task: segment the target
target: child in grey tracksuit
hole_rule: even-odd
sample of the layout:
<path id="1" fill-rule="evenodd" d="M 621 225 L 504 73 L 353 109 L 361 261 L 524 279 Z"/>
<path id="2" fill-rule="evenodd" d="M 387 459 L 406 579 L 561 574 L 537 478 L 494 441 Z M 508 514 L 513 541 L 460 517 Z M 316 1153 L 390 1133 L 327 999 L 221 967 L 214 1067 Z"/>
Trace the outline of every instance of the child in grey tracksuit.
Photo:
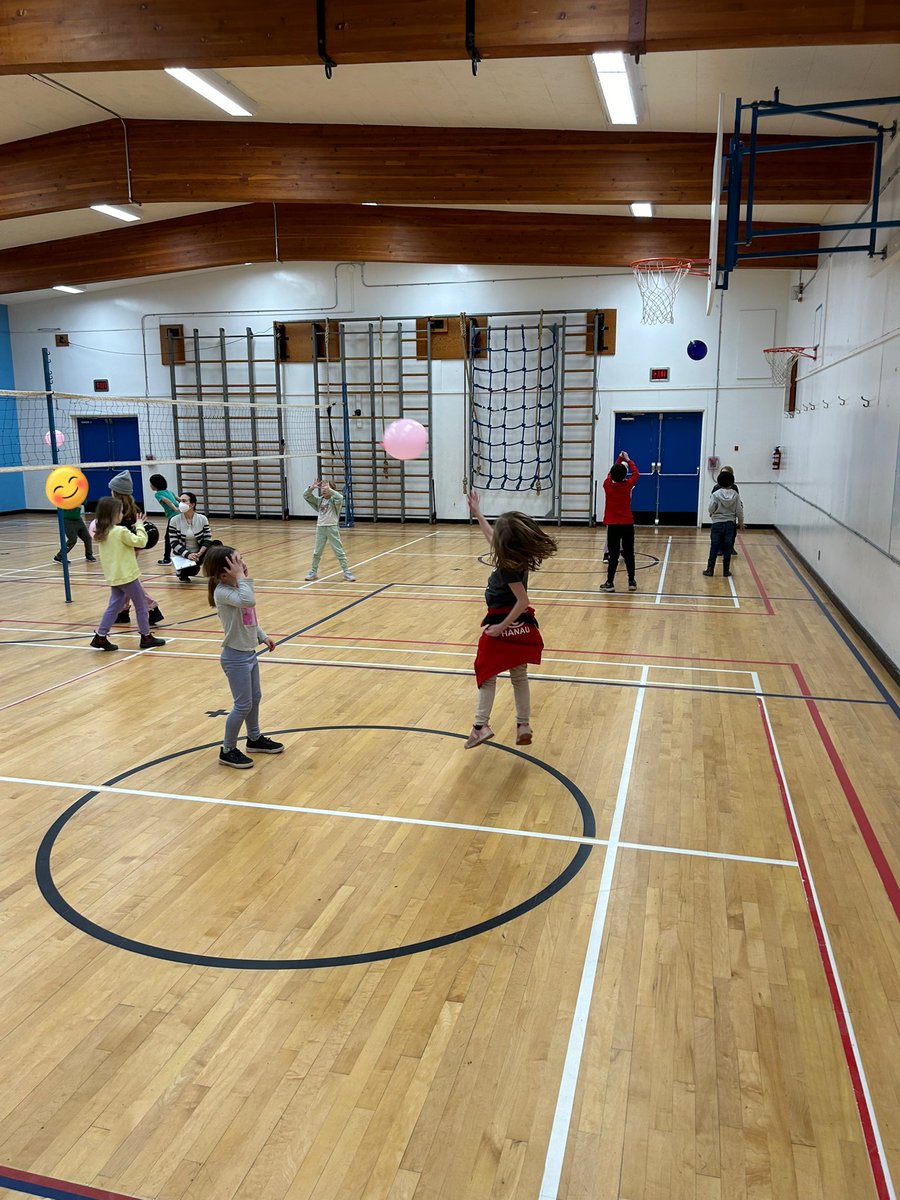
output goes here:
<path id="1" fill-rule="evenodd" d="M 310 581 L 316 579 L 319 564 L 326 542 L 330 545 L 339 562 L 345 580 L 355 581 L 355 577 L 351 572 L 342 544 L 339 529 L 339 516 L 343 502 L 343 496 L 332 488 L 327 480 L 316 480 L 304 491 L 304 499 L 318 514 L 315 546 L 310 569 L 306 577 Z M 314 489 L 319 489 L 317 495 Z"/>
<path id="2" fill-rule="evenodd" d="M 717 478 L 717 486 L 710 497 L 708 509 L 712 521 L 710 535 L 710 550 L 707 567 L 703 574 L 707 577 L 713 577 L 717 557 L 721 554 L 723 562 L 723 576 L 730 576 L 730 565 L 737 529 L 743 525 L 743 508 L 739 493 L 735 485 L 733 472 L 722 469 Z"/>

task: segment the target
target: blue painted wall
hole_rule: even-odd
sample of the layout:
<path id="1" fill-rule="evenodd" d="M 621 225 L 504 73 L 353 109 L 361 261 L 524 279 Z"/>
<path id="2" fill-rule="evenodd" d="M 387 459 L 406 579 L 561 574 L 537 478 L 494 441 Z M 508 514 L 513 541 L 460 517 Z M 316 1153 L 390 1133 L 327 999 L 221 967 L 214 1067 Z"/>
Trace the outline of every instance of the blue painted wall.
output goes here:
<path id="1" fill-rule="evenodd" d="M 16 400 L 12 398 L 0 396 L 0 466 L 9 466 L 21 463 Z M 11 389 L 15 387 L 7 306 L 0 305 L 0 389 Z M 25 509 L 25 495 L 23 477 L 20 473 L 0 473 L 0 512 Z"/>

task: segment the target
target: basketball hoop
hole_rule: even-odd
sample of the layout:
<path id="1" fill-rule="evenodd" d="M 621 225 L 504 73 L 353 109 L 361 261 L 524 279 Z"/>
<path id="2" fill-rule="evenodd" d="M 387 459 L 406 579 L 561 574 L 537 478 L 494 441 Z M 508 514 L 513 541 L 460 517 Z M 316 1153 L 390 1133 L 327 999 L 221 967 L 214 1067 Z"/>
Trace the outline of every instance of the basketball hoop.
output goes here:
<path id="1" fill-rule="evenodd" d="M 641 294 L 643 307 L 641 323 L 646 325 L 674 323 L 674 302 L 682 281 L 689 274 L 707 277 L 709 270 L 708 260 L 695 260 L 679 258 L 655 258 L 634 261 L 630 265 Z"/>
<path id="2" fill-rule="evenodd" d="M 790 346 L 765 348 L 763 352 L 771 371 L 772 384 L 776 386 L 785 386 L 788 382 L 793 365 L 802 357 L 808 358 L 815 361 L 817 347 L 809 347 Z"/>

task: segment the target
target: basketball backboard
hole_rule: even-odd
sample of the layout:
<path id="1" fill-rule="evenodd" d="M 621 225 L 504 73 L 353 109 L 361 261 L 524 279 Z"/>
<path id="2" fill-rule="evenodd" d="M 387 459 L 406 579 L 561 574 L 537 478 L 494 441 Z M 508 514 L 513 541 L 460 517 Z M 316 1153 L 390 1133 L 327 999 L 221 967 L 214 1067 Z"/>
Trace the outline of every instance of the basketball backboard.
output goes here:
<path id="1" fill-rule="evenodd" d="M 720 92 L 718 102 L 717 128 L 714 154 L 710 208 L 709 267 L 707 294 L 707 316 L 711 315 L 714 304 L 718 275 L 719 207 L 723 184 L 724 163 L 725 159 L 723 143 L 725 95 Z"/>

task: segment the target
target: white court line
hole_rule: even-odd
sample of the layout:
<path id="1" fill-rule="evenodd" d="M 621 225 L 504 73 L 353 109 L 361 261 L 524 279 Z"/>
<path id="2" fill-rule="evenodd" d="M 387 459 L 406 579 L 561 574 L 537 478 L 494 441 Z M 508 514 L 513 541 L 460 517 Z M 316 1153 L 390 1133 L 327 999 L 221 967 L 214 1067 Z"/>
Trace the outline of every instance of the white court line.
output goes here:
<path id="1" fill-rule="evenodd" d="M 667 539 L 664 557 L 662 562 L 656 595 L 655 602 L 658 606 L 662 603 L 663 595 L 663 588 L 668 565 L 672 541 L 671 535 Z"/>
<path id="2" fill-rule="evenodd" d="M 493 826 L 425 819 L 358 811 L 280 804 L 187 794 L 23 777 L 0 776 L 0 782 L 87 792 L 87 791 L 150 798 L 169 799 L 199 804 L 334 817 L 356 820 L 493 834 L 582 845 L 609 846 L 608 839 L 551 833 L 518 828 Z M 639 843 L 619 843 L 622 847 L 642 851 L 711 858 L 789 867 L 798 867 L 796 861 L 757 857 Z"/>
<path id="3" fill-rule="evenodd" d="M 557 604 L 600 607 L 607 605 L 624 607 L 651 601 L 655 595 L 651 592 L 632 593 L 621 598 L 604 592 L 587 593 L 592 599 L 579 599 L 580 591 L 558 589 L 542 594 L 542 590 L 529 588 L 529 595 L 540 596 L 541 602 L 550 607 Z M 671 596 L 662 596 L 661 606 L 678 607 L 692 611 L 710 610 L 715 611 L 732 611 L 730 597 L 723 597 L 723 603 L 696 603 L 693 598 L 708 600 L 712 597 L 702 597 L 698 594 L 690 594 L 685 597 Z M 385 595 L 389 598 L 430 599 L 445 600 L 450 598 L 427 591 L 413 592 L 400 590 L 410 585 L 397 584 Z M 469 599 L 464 595 L 460 599 Z"/>
<path id="4" fill-rule="evenodd" d="M 757 672 L 752 672 L 753 681 L 775 762 L 781 790 L 790 815 L 789 823 L 799 853 L 801 877 L 805 882 L 808 896 L 812 901 L 818 920 L 818 931 L 815 922 L 811 921 L 816 939 L 829 964 L 834 988 L 829 988 L 835 1008 L 834 994 L 836 994 L 847 1032 L 847 1042 L 841 1037 L 845 1052 L 848 1040 L 850 1049 L 863 1091 L 885 1181 L 890 1197 L 894 1200 L 896 1195 L 853 1023 L 809 861 L 774 732 Z M 864 1146 L 868 1141 L 864 1125 L 862 1130 Z M 828 972 L 824 971 L 827 983 Z"/>
<path id="5" fill-rule="evenodd" d="M 734 585 L 733 578 L 729 574 L 728 581 L 729 587 L 732 595 L 735 608 L 740 608 L 740 602 Z"/>
<path id="6" fill-rule="evenodd" d="M 623 762 L 607 848 L 579 987 L 547 1150 L 538 1200 L 558 1200 L 559 1188 L 592 998 L 594 992 L 599 962 L 628 791 L 633 765 L 645 694 L 643 685 L 637 691 L 631 724 Z M 641 683 L 646 684 L 649 669 L 645 666 L 642 671 Z"/>
<path id="7" fill-rule="evenodd" d="M 377 559 L 394 553 L 424 540 L 433 539 L 438 535 L 435 531 L 403 543 L 365 559 L 350 564 L 351 573 L 357 569 Z M 317 580 L 310 581 L 296 590 L 301 591 L 314 586 L 318 582 L 323 582 L 328 579 L 343 575 L 343 571 L 339 569 L 321 577 Z"/>

